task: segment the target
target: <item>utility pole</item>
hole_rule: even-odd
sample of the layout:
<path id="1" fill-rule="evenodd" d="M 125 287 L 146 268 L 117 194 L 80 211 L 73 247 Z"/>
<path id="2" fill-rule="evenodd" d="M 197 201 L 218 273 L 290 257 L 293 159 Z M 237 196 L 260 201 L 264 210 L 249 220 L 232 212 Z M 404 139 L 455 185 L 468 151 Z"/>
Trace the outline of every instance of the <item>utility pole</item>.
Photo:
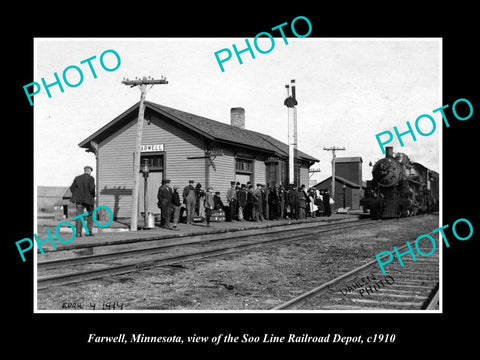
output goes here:
<path id="1" fill-rule="evenodd" d="M 295 107 L 298 103 L 296 99 L 296 94 L 295 81 L 293 78 L 291 81 L 291 93 L 290 91 L 290 87 L 287 83 L 285 86 L 287 90 L 287 97 L 284 102 L 284 104 L 288 109 L 288 135 L 289 157 L 289 183 L 294 185 L 296 178 L 295 180 L 294 161 L 295 157 L 297 148 L 297 113 Z"/>
<path id="2" fill-rule="evenodd" d="M 332 192 L 331 196 L 335 201 L 335 165 L 336 151 L 342 150 L 346 150 L 345 147 L 336 147 L 335 146 L 328 148 L 324 147 L 324 150 L 328 151 L 332 151 Z"/>
<path id="3" fill-rule="evenodd" d="M 133 181 L 132 197 L 131 216 L 131 220 L 130 231 L 137 231 L 138 217 L 138 207 L 139 185 L 140 178 L 139 174 L 140 170 L 140 160 L 143 128 L 145 104 L 144 105 L 147 89 L 147 85 L 164 84 L 169 84 L 165 77 L 162 76 L 160 80 L 156 80 L 152 78 L 144 76 L 142 79 L 137 79 L 133 80 L 125 79 L 121 83 L 132 87 L 139 86 L 141 93 L 136 135 L 136 142 L 134 158 Z"/>

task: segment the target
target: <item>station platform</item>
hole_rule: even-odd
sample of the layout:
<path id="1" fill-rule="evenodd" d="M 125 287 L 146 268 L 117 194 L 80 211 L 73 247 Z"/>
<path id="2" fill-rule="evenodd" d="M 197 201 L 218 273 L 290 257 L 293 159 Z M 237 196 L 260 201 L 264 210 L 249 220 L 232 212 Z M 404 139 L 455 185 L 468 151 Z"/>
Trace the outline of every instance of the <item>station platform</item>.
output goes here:
<path id="1" fill-rule="evenodd" d="M 176 229 L 169 229 L 157 226 L 156 228 L 134 231 L 129 231 L 129 224 L 124 222 L 120 223 L 115 221 L 107 228 L 99 228 L 94 225 L 93 232 L 95 236 L 88 236 L 76 237 L 71 241 L 65 244 L 59 241 L 55 235 L 55 227 L 60 221 L 47 222 L 39 223 L 37 227 L 37 235 L 40 241 L 47 238 L 46 227 L 50 230 L 55 241 L 56 249 L 52 245 L 51 241 L 46 241 L 41 245 L 44 253 L 66 250 L 87 248 L 101 246 L 127 244 L 137 242 L 153 240 L 170 239 L 213 234 L 218 234 L 259 229 L 273 229 L 280 226 L 292 226 L 317 222 L 322 222 L 327 223 L 348 221 L 360 218 L 361 213 L 351 213 L 347 214 L 333 214 L 329 217 L 310 217 L 300 220 L 294 220 L 288 219 L 253 222 L 254 221 L 211 222 L 209 227 L 204 223 L 196 223 L 192 224 L 178 223 Z M 72 238 L 72 232 L 61 232 L 60 230 L 59 234 L 65 242 Z M 37 250 L 41 257 L 39 249 Z"/>

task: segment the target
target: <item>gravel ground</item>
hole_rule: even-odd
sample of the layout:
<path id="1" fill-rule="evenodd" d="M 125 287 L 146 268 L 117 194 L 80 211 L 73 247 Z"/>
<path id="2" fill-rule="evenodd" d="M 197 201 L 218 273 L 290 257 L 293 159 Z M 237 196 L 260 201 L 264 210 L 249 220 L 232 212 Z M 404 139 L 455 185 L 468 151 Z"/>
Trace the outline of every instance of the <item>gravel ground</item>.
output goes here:
<path id="1" fill-rule="evenodd" d="M 396 220 L 372 222 L 369 226 L 326 234 L 308 236 L 302 240 L 249 251 L 170 266 L 146 269 L 138 272 L 91 281 L 85 283 L 57 286 L 38 292 L 38 310 L 58 310 L 63 308 L 131 310 L 263 310 L 268 309 L 374 259 L 376 253 L 404 245 L 406 240 L 414 239 L 421 234 L 428 233 L 439 227 L 438 216 L 428 215 L 419 217 Z"/>

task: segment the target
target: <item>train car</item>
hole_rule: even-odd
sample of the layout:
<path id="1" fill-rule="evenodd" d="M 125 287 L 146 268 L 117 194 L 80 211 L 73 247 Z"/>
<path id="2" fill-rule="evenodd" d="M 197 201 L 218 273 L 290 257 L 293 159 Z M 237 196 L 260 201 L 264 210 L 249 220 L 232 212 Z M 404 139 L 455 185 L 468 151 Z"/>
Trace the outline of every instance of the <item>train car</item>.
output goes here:
<path id="1" fill-rule="evenodd" d="M 367 204 L 372 203 L 372 199 L 378 199 L 380 215 L 383 218 L 401 217 L 437 211 L 439 204 L 439 174 L 416 162 L 412 162 L 406 154 L 400 153 L 393 154 L 393 147 L 386 147 L 386 156 L 375 163 L 372 172 L 372 180 L 367 182 L 367 186 L 365 200 Z"/>

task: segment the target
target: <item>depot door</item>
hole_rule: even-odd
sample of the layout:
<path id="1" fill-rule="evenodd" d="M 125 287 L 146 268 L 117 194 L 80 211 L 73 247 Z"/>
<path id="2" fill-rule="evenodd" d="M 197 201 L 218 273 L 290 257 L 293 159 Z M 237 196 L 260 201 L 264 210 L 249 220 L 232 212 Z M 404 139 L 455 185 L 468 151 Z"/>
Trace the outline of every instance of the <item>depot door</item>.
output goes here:
<path id="1" fill-rule="evenodd" d="M 154 214 L 159 214 L 160 211 L 157 205 L 158 200 L 157 198 L 158 190 L 162 182 L 164 171 L 164 153 L 141 153 L 141 164 L 143 165 L 146 161 L 149 167 L 149 175 L 147 179 L 147 213 L 150 212 Z M 139 215 L 145 211 L 145 179 L 142 172 L 140 172 L 139 194 Z"/>
<path id="2" fill-rule="evenodd" d="M 163 176 L 163 172 L 151 172 L 148 177 L 147 182 L 147 213 L 150 212 L 159 215 L 160 211 L 157 205 L 158 200 L 157 198 L 158 190 L 161 185 L 161 183 Z M 145 180 L 141 173 L 139 188 L 139 213 L 143 213 L 145 210 L 144 200 L 145 196 Z"/>

